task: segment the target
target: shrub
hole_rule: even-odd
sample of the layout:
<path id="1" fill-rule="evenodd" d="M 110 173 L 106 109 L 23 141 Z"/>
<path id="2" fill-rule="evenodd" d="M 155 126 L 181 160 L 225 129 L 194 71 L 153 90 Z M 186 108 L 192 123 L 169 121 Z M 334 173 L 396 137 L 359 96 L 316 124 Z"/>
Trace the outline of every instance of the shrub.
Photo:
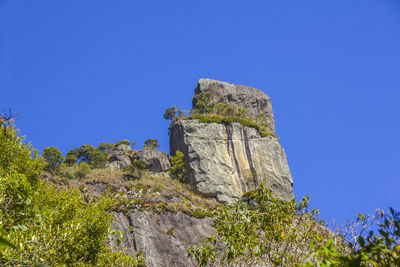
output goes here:
<path id="1" fill-rule="evenodd" d="M 168 120 L 173 120 L 177 117 L 183 114 L 183 112 L 175 105 L 167 109 L 163 115 L 164 118 Z"/>
<path id="2" fill-rule="evenodd" d="M 131 165 L 124 167 L 124 171 L 128 173 L 128 174 L 125 175 L 129 178 L 133 178 L 133 179 L 137 178 L 141 178 L 146 172 L 148 168 L 148 165 L 146 161 L 140 160 L 135 160 Z"/>
<path id="3" fill-rule="evenodd" d="M 77 162 L 78 158 L 74 155 L 69 154 L 69 155 L 66 156 L 64 162 L 67 166 L 71 166 Z"/>
<path id="4" fill-rule="evenodd" d="M 158 140 L 156 139 L 147 139 L 144 144 L 145 149 L 146 148 L 157 149 L 159 147 Z"/>
<path id="5" fill-rule="evenodd" d="M 134 168 L 141 170 L 144 170 L 148 168 L 148 165 L 146 161 L 142 160 L 136 160 L 131 164 L 135 167 Z"/>
<path id="6" fill-rule="evenodd" d="M 76 156 L 74 157 L 79 158 L 79 154 L 80 150 L 79 148 L 74 148 L 68 152 L 66 156 L 66 157 L 71 156 Z"/>
<path id="7" fill-rule="evenodd" d="M 74 172 L 74 177 L 78 179 L 82 179 L 85 178 L 90 171 L 91 170 L 90 165 L 85 162 L 81 162 L 77 167 L 79 168 Z"/>
<path id="8" fill-rule="evenodd" d="M 103 153 L 106 155 L 109 155 L 113 150 L 115 146 L 114 144 L 110 143 L 105 143 L 103 142 L 99 144 L 98 149 Z"/>
<path id="9" fill-rule="evenodd" d="M 117 146 L 122 144 L 126 145 L 130 145 L 131 143 L 129 140 L 125 139 L 123 140 L 118 141 L 116 145 L 114 146 L 117 147 Z"/>
<path id="10" fill-rule="evenodd" d="M 84 162 L 86 162 L 92 166 L 96 168 L 99 168 L 104 167 L 105 162 L 107 161 L 107 157 L 98 149 L 93 147 L 93 146 L 87 144 L 80 146 L 79 155 L 79 159 Z"/>
<path id="11" fill-rule="evenodd" d="M 212 97 L 212 93 L 210 92 L 204 92 L 202 93 L 196 94 L 193 98 L 192 103 L 193 101 L 193 109 L 194 109 L 201 113 L 210 113 L 212 110 L 213 106 L 211 102 Z"/>
<path id="12" fill-rule="evenodd" d="M 48 171 L 53 173 L 57 171 L 64 160 L 62 153 L 56 148 L 52 146 L 44 148 L 42 157 L 45 159 L 46 164 L 44 169 Z"/>
<path id="13" fill-rule="evenodd" d="M 319 224 L 307 210 L 309 199 L 305 198 L 299 204 L 294 201 L 289 202 L 274 198 L 262 184 L 257 190 L 247 193 L 242 201 L 232 204 L 224 204 L 217 207 L 213 213 L 214 227 L 217 233 L 208 238 L 201 244 L 189 248 L 189 255 L 195 259 L 200 266 L 213 265 L 224 265 L 254 266 L 258 265 L 277 266 L 295 266 L 306 262 L 312 251 L 308 250 L 310 243 L 318 244 L 327 238 L 327 234 L 320 230 Z M 257 203 L 251 207 L 246 203 Z"/>
<path id="14" fill-rule="evenodd" d="M 182 151 L 177 150 L 175 154 L 170 157 L 171 167 L 170 171 L 169 172 L 172 178 L 179 180 L 181 182 L 185 182 L 187 175 L 187 171 L 185 167 L 184 155 Z"/>

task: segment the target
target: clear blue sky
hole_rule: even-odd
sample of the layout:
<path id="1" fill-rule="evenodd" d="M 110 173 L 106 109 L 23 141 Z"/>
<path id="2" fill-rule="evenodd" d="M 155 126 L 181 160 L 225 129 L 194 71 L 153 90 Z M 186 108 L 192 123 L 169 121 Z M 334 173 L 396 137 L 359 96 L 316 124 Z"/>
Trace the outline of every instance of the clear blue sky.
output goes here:
<path id="1" fill-rule="evenodd" d="M 35 0 L 0 0 L 0 108 L 11 108 L 20 112 L 16 121 L 23 134 L 39 149 L 49 146 L 57 146 L 64 154 L 71 149 L 87 143 L 97 145 L 101 142 L 113 142 L 126 138 L 142 144 L 148 138 L 159 138 L 162 151 L 168 151 L 168 122 L 162 118 L 163 111 L 174 104 L 188 110 L 198 78 L 210 78 L 252 86 L 260 89 L 271 97 L 280 141 L 286 150 L 294 181 L 294 189 L 297 199 L 307 193 L 311 195 L 312 205 L 321 210 L 323 219 L 335 219 L 353 218 L 357 212 L 372 212 L 377 208 L 400 207 L 400 118 L 400 4 L 399 0 L 277 1 L 208 1 L 127 1 L 77 0 L 73 1 Z"/>

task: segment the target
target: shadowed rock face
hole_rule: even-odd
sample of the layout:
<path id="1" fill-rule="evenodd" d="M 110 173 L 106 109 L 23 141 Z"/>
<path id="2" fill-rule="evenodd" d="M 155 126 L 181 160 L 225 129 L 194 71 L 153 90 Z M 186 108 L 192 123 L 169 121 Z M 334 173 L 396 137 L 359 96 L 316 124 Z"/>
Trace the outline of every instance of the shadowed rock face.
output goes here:
<path id="1" fill-rule="evenodd" d="M 201 123 L 197 120 L 181 120 L 174 123 L 170 130 L 170 154 L 174 155 L 177 150 L 184 152 L 186 165 L 189 173 L 187 182 L 191 185 L 194 190 L 206 196 L 212 197 L 221 202 L 232 202 L 241 197 L 243 193 L 255 189 L 262 181 L 271 189 L 274 195 L 286 200 L 290 200 L 294 198 L 292 187 L 293 182 L 284 150 L 275 137 L 270 136 L 262 137 L 255 128 L 245 126 L 239 123 Z M 196 94 L 203 92 L 212 92 L 213 101 L 227 103 L 249 110 L 249 115 L 254 118 L 263 115 L 269 124 L 272 131 L 275 131 L 272 109 L 269 97 L 262 92 L 255 88 L 207 79 L 201 79 L 195 90 Z"/>
<path id="2" fill-rule="evenodd" d="M 200 79 L 195 89 L 195 94 L 206 92 L 212 92 L 212 102 L 219 102 L 228 104 L 249 110 L 249 116 L 256 120 L 261 115 L 263 115 L 270 128 L 271 132 L 275 133 L 275 126 L 271 102 L 270 98 L 263 92 L 255 88 L 242 85 L 238 85 L 209 79 Z"/>
<path id="3" fill-rule="evenodd" d="M 137 157 L 138 159 L 143 160 L 147 163 L 150 171 L 153 172 L 165 172 L 169 171 L 170 167 L 170 163 L 167 154 L 157 151 L 159 150 L 153 149 L 143 149 L 138 153 Z"/>
<path id="4" fill-rule="evenodd" d="M 114 151 L 105 166 L 107 168 L 113 170 L 120 170 L 127 166 L 131 164 L 131 161 L 129 157 L 122 151 Z"/>
<path id="5" fill-rule="evenodd" d="M 189 175 L 187 182 L 191 185 L 194 190 L 206 196 L 212 197 L 221 202 L 232 202 L 241 197 L 243 193 L 255 189 L 262 181 L 271 189 L 274 195 L 286 200 L 290 200 L 294 198 L 292 187 L 293 182 L 284 150 L 278 142 L 275 137 L 263 137 L 253 128 L 244 126 L 239 123 L 201 123 L 197 120 L 182 120 L 172 126 L 170 134 L 170 144 L 171 154 L 175 154 L 176 149 L 184 153 Z"/>
<path id="6" fill-rule="evenodd" d="M 120 230 L 125 238 L 120 246 L 116 246 L 115 242 L 111 242 L 118 250 L 122 250 L 132 255 L 138 250 L 144 253 L 146 258 L 146 266 L 198 266 L 192 259 L 187 257 L 187 247 L 199 243 L 216 231 L 212 227 L 212 220 L 209 218 L 198 219 L 180 212 L 174 213 L 166 212 L 161 214 L 157 213 L 135 211 L 128 215 L 120 213 L 114 214 L 113 229 Z"/>

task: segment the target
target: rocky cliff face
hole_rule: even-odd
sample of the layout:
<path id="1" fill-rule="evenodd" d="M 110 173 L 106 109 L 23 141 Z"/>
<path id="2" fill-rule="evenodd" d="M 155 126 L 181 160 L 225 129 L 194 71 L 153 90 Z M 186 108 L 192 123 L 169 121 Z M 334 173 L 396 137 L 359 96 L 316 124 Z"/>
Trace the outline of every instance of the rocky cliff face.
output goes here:
<path id="1" fill-rule="evenodd" d="M 243 193 L 256 188 L 259 183 L 263 182 L 272 190 L 274 194 L 286 200 L 290 200 L 294 197 L 292 187 L 293 182 L 284 151 L 274 136 L 262 137 L 256 129 L 244 126 L 238 123 L 221 124 L 217 123 L 201 123 L 197 120 L 183 120 L 174 124 L 170 132 L 171 144 L 171 155 L 178 149 L 184 153 L 189 174 L 188 181 L 194 189 L 202 194 L 216 199 L 221 202 L 231 202 L 241 197 Z"/>
<path id="2" fill-rule="evenodd" d="M 272 191 L 275 195 L 289 201 L 294 198 L 292 187 L 293 182 L 284 150 L 275 137 L 271 136 L 262 137 L 255 128 L 245 126 L 238 123 L 201 123 L 197 120 L 188 119 L 175 122 L 170 129 L 170 152 L 172 156 L 178 149 L 184 153 L 186 165 L 189 173 L 188 181 L 194 190 L 204 195 L 212 197 L 221 202 L 231 202 L 241 197 L 244 192 L 255 189 L 259 183 L 264 182 Z M 205 79 L 201 79 L 195 89 L 195 93 L 208 91 L 212 93 L 214 101 L 232 104 L 234 106 L 248 109 L 253 118 L 263 115 L 269 123 L 271 130 L 275 130 L 270 99 L 262 92 L 254 88 Z"/>
<path id="3" fill-rule="evenodd" d="M 129 254 L 134 255 L 135 251 L 140 251 L 144 253 L 146 258 L 146 266 L 181 266 L 183 267 L 198 266 L 193 260 L 187 257 L 187 247 L 198 243 L 215 232 L 212 226 L 212 220 L 209 218 L 198 219 L 180 212 L 175 213 L 167 212 L 162 214 L 154 213 L 147 211 L 134 211 L 130 214 L 116 213 L 114 215 L 113 229 L 120 230 L 125 238 L 119 249 L 123 250 Z"/>

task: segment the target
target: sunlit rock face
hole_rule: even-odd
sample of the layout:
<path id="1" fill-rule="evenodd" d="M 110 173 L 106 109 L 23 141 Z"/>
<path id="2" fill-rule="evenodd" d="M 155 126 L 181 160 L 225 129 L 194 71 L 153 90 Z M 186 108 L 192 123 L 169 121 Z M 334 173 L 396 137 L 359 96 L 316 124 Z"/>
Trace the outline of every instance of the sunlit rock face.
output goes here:
<path id="1" fill-rule="evenodd" d="M 188 119 L 175 122 L 170 129 L 170 152 L 173 156 L 177 150 L 182 151 L 185 156 L 185 160 L 188 171 L 188 177 L 186 182 L 190 184 L 194 190 L 203 195 L 214 198 L 221 202 L 232 202 L 239 198 L 246 192 L 254 189 L 262 182 L 271 189 L 274 195 L 286 200 L 294 199 L 292 178 L 284 150 L 274 136 L 263 136 L 254 128 L 245 126 L 239 123 L 202 123 L 197 120 Z M 195 93 L 211 91 L 214 101 L 232 104 L 239 107 L 248 109 L 254 118 L 263 115 L 269 122 L 271 130 L 275 130 L 271 105 L 269 97 L 259 90 L 254 88 L 206 79 L 201 79 L 195 89 Z"/>

